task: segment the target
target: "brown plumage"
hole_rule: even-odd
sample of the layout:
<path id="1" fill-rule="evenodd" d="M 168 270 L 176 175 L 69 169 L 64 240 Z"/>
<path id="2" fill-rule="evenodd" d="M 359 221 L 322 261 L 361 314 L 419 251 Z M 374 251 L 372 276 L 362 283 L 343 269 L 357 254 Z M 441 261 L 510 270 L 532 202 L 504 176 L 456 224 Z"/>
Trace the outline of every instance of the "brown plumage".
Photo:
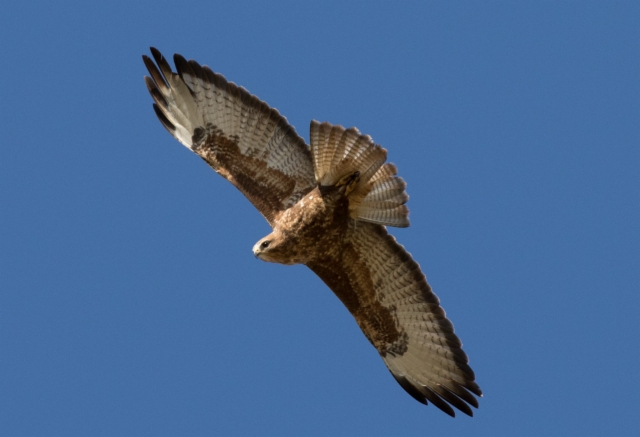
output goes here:
<path id="1" fill-rule="evenodd" d="M 239 189 L 269 222 L 274 231 L 257 242 L 253 249 L 255 256 L 265 261 L 287 264 L 305 264 L 329 286 L 352 314 L 365 335 L 377 350 L 394 377 L 409 394 L 421 403 L 431 402 L 446 413 L 455 416 L 452 406 L 469 415 L 478 404 L 474 395 L 482 395 L 458 338 L 419 266 L 384 226 L 409 226 L 406 185 L 397 175 L 396 166 L 386 163 L 387 151 L 357 130 L 311 121 L 310 148 L 279 113 L 257 98 L 209 69 L 175 54 L 176 74 L 160 52 L 151 48 L 155 63 L 146 56 L 142 57 L 151 77 L 144 78 L 154 102 L 154 109 L 163 126 L 184 145 L 200 156 L 218 173 Z"/>

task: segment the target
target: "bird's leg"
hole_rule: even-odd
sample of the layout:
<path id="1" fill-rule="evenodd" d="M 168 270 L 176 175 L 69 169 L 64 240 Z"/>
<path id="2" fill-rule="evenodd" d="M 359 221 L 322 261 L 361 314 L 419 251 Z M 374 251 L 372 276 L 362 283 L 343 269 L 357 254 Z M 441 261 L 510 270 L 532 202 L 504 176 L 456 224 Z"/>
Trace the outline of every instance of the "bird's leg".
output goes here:
<path id="1" fill-rule="evenodd" d="M 344 176 L 337 182 L 335 186 L 342 189 L 344 186 L 344 197 L 348 196 L 356 187 L 360 179 L 360 174 L 359 170 Z"/>

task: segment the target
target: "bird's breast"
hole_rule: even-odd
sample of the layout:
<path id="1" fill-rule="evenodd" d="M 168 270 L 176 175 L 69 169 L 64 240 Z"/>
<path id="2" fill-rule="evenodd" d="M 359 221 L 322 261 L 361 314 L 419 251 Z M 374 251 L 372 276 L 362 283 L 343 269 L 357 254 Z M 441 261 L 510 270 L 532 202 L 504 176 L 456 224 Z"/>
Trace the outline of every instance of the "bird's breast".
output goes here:
<path id="1" fill-rule="evenodd" d="M 281 231 L 292 251 L 299 252 L 306 259 L 314 258 L 320 253 L 338 245 L 347 230 L 349 217 L 348 208 L 348 200 L 337 192 L 315 188 L 278 218 L 275 226 Z"/>

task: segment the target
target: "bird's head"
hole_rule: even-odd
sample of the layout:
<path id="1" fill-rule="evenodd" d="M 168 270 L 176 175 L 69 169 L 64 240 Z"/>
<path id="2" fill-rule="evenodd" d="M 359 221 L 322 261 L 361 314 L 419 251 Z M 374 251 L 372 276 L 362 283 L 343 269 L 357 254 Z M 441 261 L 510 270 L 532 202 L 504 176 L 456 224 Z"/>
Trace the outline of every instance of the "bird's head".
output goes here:
<path id="1" fill-rule="evenodd" d="M 288 265 L 297 264 L 303 264 L 309 261 L 309 256 L 312 251 L 308 249 L 309 243 L 301 240 L 296 235 L 289 232 L 284 232 L 276 228 L 272 233 L 261 239 L 253 246 L 253 250 L 254 256 L 260 260 Z"/>
<path id="2" fill-rule="evenodd" d="M 264 261 L 285 264 L 290 264 L 294 263 L 289 260 L 282 233 L 275 231 L 261 239 L 254 245 L 252 250 L 256 258 Z"/>

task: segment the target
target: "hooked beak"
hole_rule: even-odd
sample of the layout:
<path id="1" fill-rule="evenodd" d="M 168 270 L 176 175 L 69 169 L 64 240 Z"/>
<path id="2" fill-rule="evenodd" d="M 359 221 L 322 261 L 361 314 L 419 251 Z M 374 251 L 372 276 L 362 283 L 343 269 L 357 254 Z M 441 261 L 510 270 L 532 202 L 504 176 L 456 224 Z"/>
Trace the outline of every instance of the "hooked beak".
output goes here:
<path id="1" fill-rule="evenodd" d="M 260 257 L 263 252 L 263 248 L 268 247 L 268 243 L 265 247 L 263 240 L 260 240 L 253 246 L 252 251 L 254 255 L 257 259 L 261 259 Z"/>

